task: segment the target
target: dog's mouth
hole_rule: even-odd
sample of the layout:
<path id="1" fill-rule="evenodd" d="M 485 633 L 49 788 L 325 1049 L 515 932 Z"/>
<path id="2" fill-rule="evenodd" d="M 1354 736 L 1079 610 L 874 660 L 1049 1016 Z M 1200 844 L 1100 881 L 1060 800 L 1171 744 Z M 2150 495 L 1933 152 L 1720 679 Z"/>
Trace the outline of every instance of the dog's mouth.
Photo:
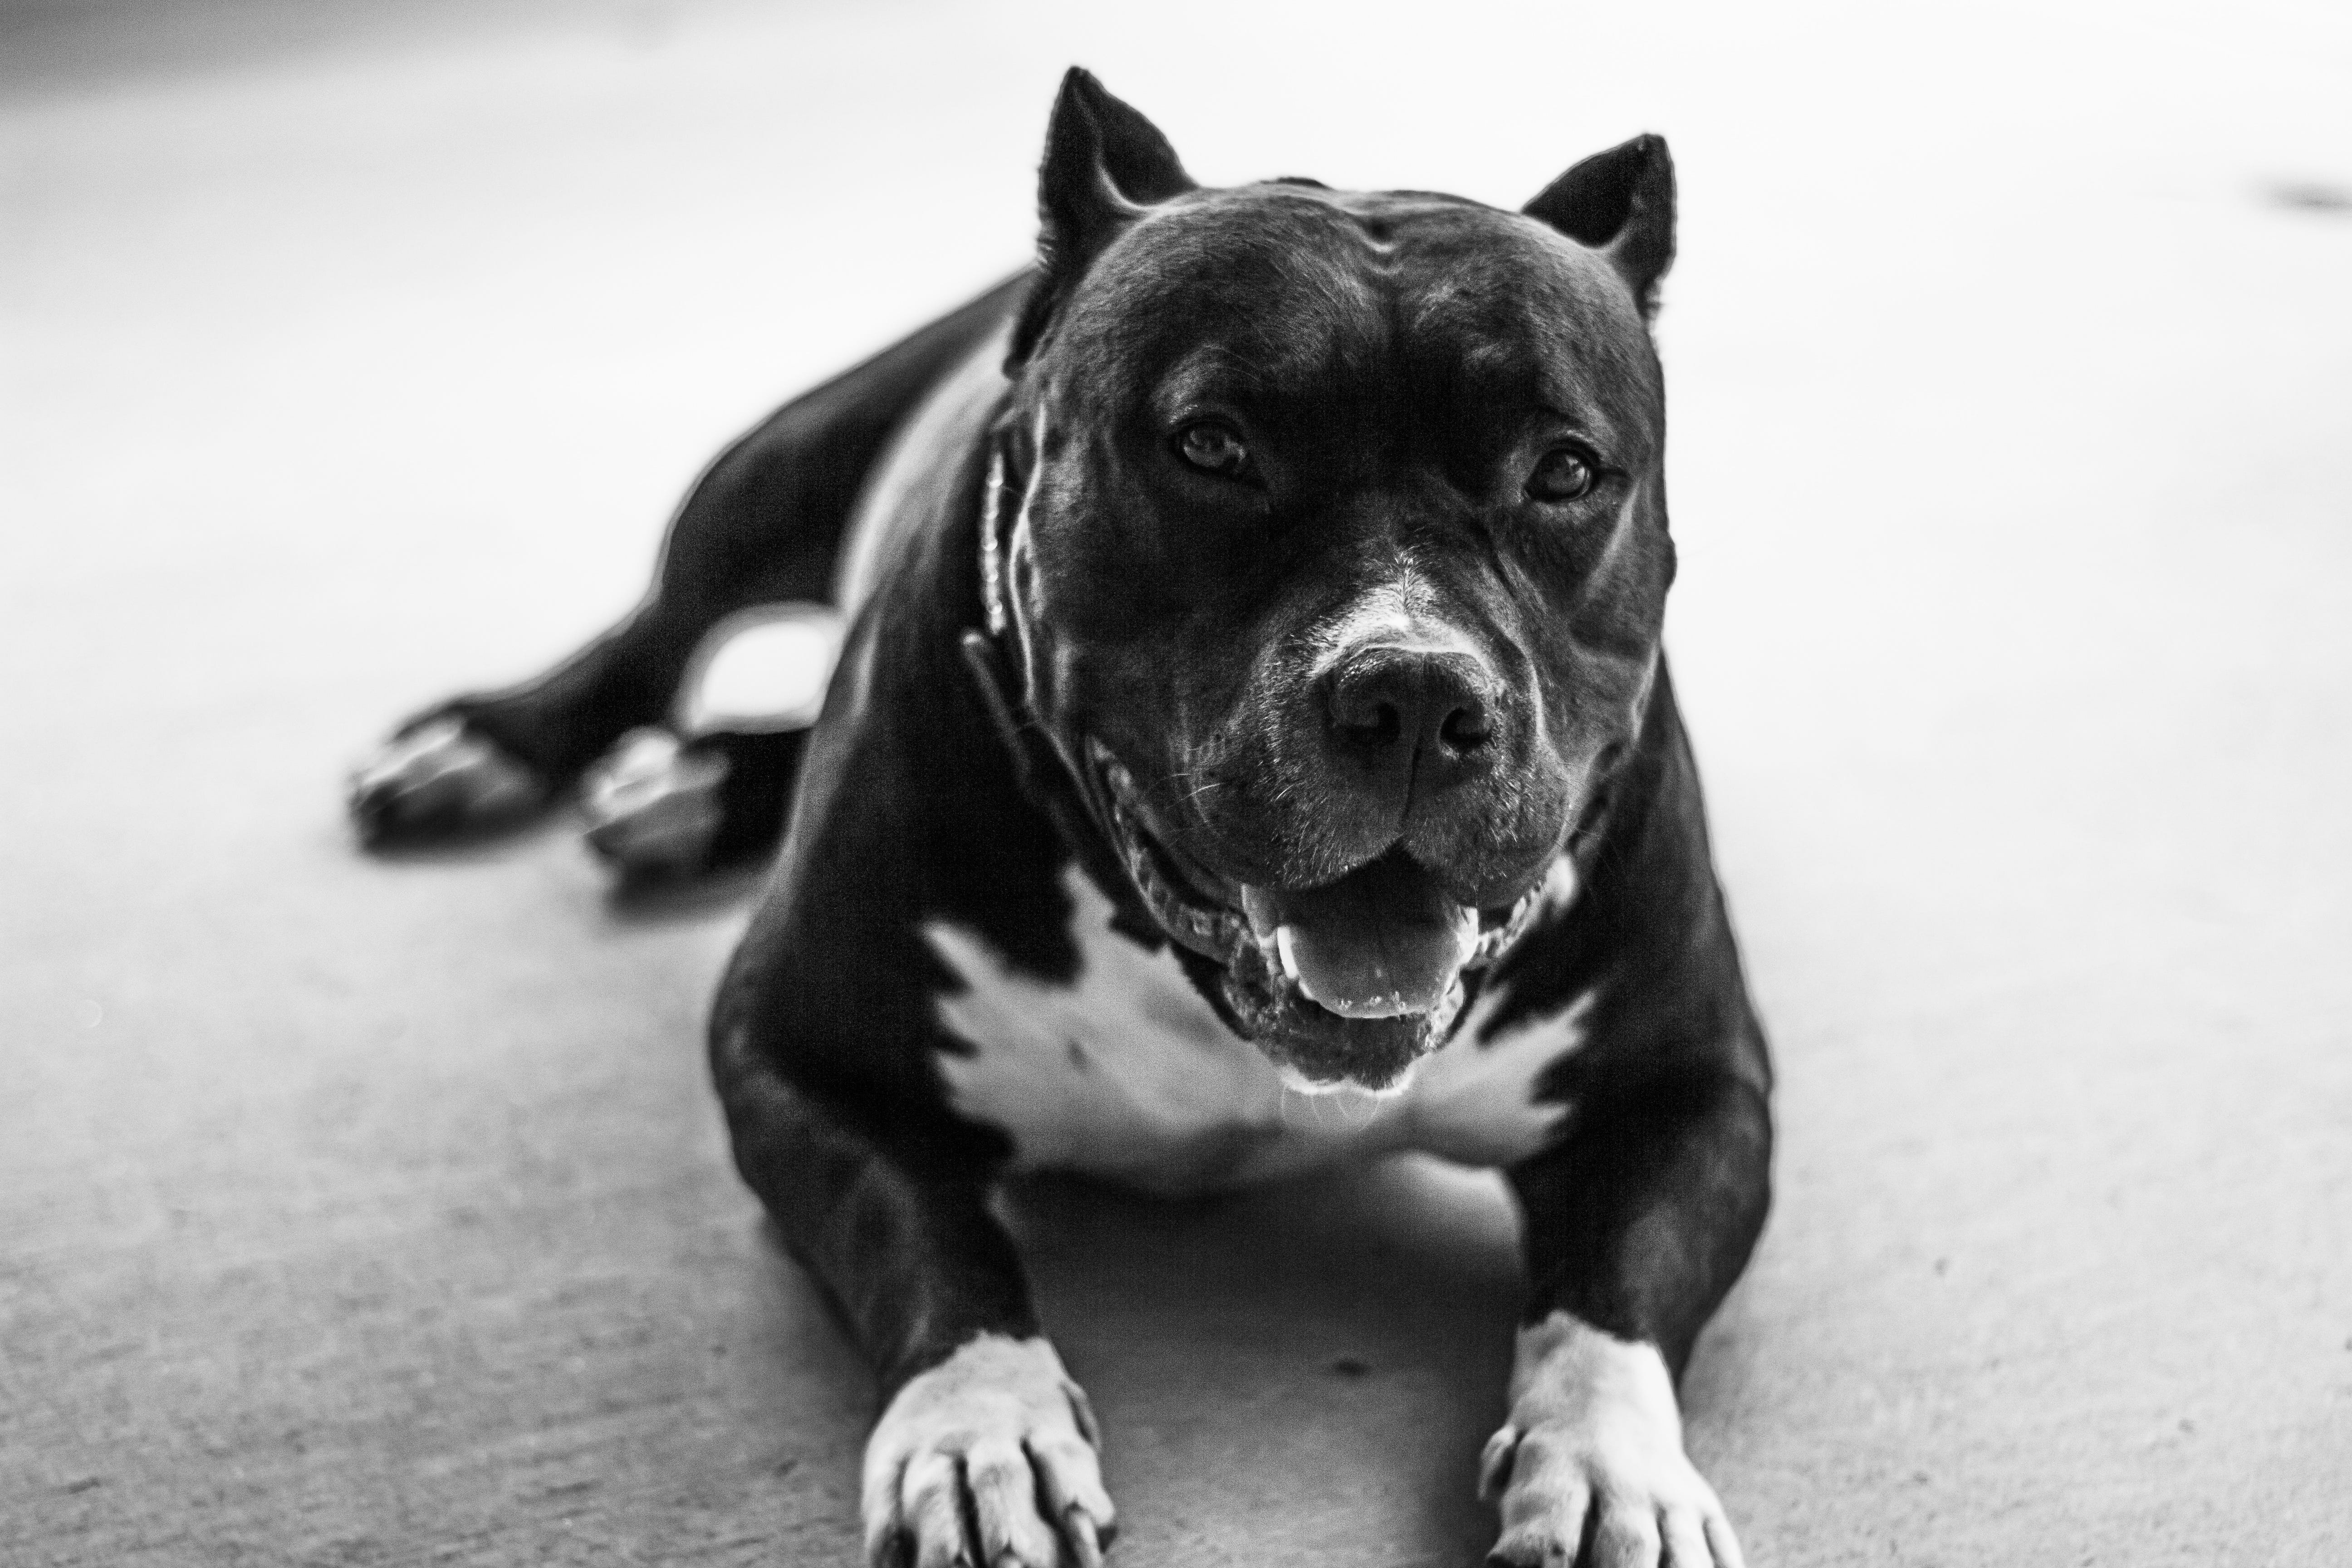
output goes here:
<path id="1" fill-rule="evenodd" d="M 1401 1090 L 1420 1058 L 1444 1042 L 1465 1002 L 1465 977 L 1501 957 L 1532 922 L 1541 900 L 1541 879 L 1507 905 L 1479 909 L 1453 900 L 1426 869 L 1396 847 L 1321 887 L 1298 891 L 1229 882 L 1210 892 L 1219 879 L 1188 864 L 1146 827 L 1141 794 L 1129 771 L 1091 738 L 1087 756 L 1102 784 L 1119 858 L 1158 921 L 1175 941 L 1223 966 L 1225 999 L 1249 1036 L 1299 1090 L 1322 1092 L 1351 1085 L 1379 1093 Z"/>

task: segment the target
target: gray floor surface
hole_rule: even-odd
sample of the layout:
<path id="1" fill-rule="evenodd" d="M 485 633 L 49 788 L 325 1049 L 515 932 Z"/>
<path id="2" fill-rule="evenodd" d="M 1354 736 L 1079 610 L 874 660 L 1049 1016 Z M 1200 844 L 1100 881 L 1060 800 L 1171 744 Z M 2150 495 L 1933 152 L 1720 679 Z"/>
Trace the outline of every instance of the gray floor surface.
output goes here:
<path id="1" fill-rule="evenodd" d="M 1724 871 L 1782 1068 L 1778 1211 L 1687 1382 L 1692 1444 L 1761 1564 L 2326 1564 L 2352 1557 L 2352 19 L 2328 5 L 1592 8 L 438 3 L 336 7 L 256 3 L 0 6 L 0 1560 L 13 1564 L 851 1563 L 866 1375 L 731 1174 L 698 1053 L 707 992 L 743 916 L 740 895 L 616 906 L 562 825 L 496 850 L 381 862 L 354 854 L 337 814 L 339 768 L 408 705 L 541 665 L 628 604 L 672 500 L 712 447 L 770 404 L 1003 271 L 1028 246 L 1034 145 L 1057 71 L 1077 58 L 1160 120 L 1199 175 L 1438 187 L 1515 204 L 1575 156 L 1645 127 L 1672 136 L 1686 214 L 1664 321 L 1682 561 L 1670 637 L 1710 787 Z M 1104 1414 L 1129 1564 L 1471 1563 L 1493 1526 L 1468 1494 L 1475 1445 L 1497 1416 L 1517 1283 L 1509 1218 L 1490 1179 L 1410 1164 L 1194 1205 L 1043 1184 L 1018 1200 L 1048 1318 Z"/>

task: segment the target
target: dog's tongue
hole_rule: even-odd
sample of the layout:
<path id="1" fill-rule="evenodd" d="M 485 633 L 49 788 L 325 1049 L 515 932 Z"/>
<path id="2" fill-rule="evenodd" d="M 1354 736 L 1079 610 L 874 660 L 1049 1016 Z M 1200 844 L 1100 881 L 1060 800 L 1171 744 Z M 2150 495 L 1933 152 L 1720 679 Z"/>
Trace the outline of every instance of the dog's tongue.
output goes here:
<path id="1" fill-rule="evenodd" d="M 1312 1002 L 1342 1016 L 1369 1018 L 1425 1013 L 1441 1004 L 1477 940 L 1477 913 L 1444 897 L 1428 875 L 1400 851 L 1393 851 L 1323 888 L 1297 893 L 1248 887 L 1243 891 L 1245 911 L 1257 936 L 1274 935 L 1285 970 Z"/>

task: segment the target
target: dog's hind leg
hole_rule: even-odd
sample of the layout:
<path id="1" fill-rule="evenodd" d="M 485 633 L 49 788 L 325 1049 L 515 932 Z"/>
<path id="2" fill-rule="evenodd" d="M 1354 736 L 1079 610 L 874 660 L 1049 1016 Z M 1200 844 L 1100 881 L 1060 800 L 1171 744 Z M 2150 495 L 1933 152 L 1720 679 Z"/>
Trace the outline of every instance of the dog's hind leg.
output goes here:
<path id="1" fill-rule="evenodd" d="M 742 865 L 770 853 L 781 833 L 809 729 L 725 729 L 687 736 L 660 726 L 632 731 L 589 771 L 582 782 L 581 799 L 587 844 L 626 885 L 656 884 Z"/>
<path id="2" fill-rule="evenodd" d="M 541 676 L 507 689 L 452 698 L 413 717 L 352 777 L 349 807 L 361 837 L 370 844 L 452 837 L 518 821 L 552 798 L 630 730 L 669 722 L 680 682 L 714 626 L 753 605 L 830 600 L 845 528 L 868 474 L 901 421 L 948 369 L 969 355 L 1018 308 L 1027 276 L 1003 284 L 838 378 L 789 403 L 721 454 L 695 484 L 669 528 L 651 593 L 622 623 Z M 754 808 L 773 798 L 779 821 L 797 745 L 771 740 L 740 748 L 736 788 Z M 748 808 L 741 820 L 772 837 L 772 826 Z"/>

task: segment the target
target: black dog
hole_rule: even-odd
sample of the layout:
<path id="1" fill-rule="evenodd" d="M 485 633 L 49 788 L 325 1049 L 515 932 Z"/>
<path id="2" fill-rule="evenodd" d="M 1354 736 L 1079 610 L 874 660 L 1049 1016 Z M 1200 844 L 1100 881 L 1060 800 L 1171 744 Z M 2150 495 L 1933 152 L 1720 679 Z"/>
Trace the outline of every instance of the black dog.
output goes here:
<path id="1" fill-rule="evenodd" d="M 657 754 L 629 787 L 667 807 L 654 858 L 702 864 L 772 840 L 791 806 L 775 877 L 717 1000 L 711 1054 L 740 1171 L 854 1322 L 888 1397 L 865 1461 L 866 1539 L 877 1563 L 1094 1563 L 1114 1524 L 1087 1402 L 1042 1334 L 991 1186 L 1008 1166 L 1075 1167 L 1165 1190 L 1196 1190 L 1402 1148 L 1505 1169 L 1524 1211 L 1529 1296 L 1506 1423 L 1486 1450 L 1483 1484 L 1502 1506 L 1497 1563 L 1737 1564 L 1739 1552 L 1712 1491 L 1685 1458 L 1672 1380 L 1751 1248 L 1768 1205 L 1768 1061 L 1712 868 L 1696 778 L 1659 648 L 1674 565 L 1663 484 L 1663 388 L 1647 322 L 1673 248 L 1673 174 L 1664 142 L 1646 136 L 1578 164 L 1517 215 L 1437 195 L 1339 193 L 1300 179 L 1203 191 L 1142 117 L 1073 70 L 1054 110 L 1043 167 L 1041 265 L 772 417 L 716 462 L 675 521 L 653 597 L 623 626 L 537 682 L 421 716 L 354 783 L 354 813 L 372 837 L 482 825 L 551 796 L 632 728 L 660 722 L 710 628 L 753 605 L 838 596 L 850 630 L 814 730 L 712 735 Z M 1337 1091 L 1366 1100 L 1344 1131 L 1286 1111 L 1286 1096 Z"/>

